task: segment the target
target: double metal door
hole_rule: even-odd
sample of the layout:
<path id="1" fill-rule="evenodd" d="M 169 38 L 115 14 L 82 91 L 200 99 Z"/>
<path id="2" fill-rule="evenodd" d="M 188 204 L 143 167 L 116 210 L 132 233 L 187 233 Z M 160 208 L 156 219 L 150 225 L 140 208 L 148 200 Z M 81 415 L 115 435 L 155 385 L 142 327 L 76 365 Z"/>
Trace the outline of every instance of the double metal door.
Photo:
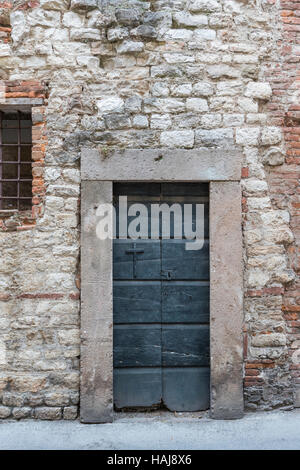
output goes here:
<path id="1" fill-rule="evenodd" d="M 116 211 L 116 236 L 113 247 L 114 362 L 114 404 L 117 409 L 130 408 L 153 408 L 163 406 L 174 411 L 193 411 L 207 409 L 209 405 L 209 251 L 208 228 L 208 184 L 144 184 L 115 184 L 114 189 L 114 200 Z M 162 218 L 156 222 L 150 217 L 152 204 L 165 204 L 169 205 L 178 204 L 184 213 L 184 204 L 193 205 L 192 229 L 196 227 L 195 204 L 203 204 L 205 220 L 204 227 L 205 241 L 201 250 L 186 250 L 187 240 L 175 238 L 175 217 L 171 216 L 170 237 L 164 238 Z M 127 196 L 127 210 L 134 204 L 142 204 L 145 209 L 142 216 L 148 219 L 141 222 L 148 227 L 148 236 L 143 239 L 120 238 L 119 222 L 121 218 L 119 201 L 120 196 Z M 159 228 L 157 238 L 151 238 L 151 224 L 157 223 Z M 128 216 L 128 226 L 135 217 Z"/>

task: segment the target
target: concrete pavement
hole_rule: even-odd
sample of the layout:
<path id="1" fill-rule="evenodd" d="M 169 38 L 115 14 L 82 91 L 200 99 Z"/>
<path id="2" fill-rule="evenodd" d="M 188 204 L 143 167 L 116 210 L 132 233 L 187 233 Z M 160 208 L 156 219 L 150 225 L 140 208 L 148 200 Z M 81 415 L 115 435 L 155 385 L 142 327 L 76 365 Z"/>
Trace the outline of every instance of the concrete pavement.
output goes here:
<path id="1" fill-rule="evenodd" d="M 166 412 L 157 412 L 145 414 L 118 414 L 113 424 L 95 425 L 82 424 L 78 421 L 59 421 L 55 422 L 30 420 L 17 422 L 9 421 L 0 421 L 0 449 L 18 449 L 22 450 L 71 449 L 92 450 L 96 449 L 119 450 L 162 449 L 178 449 L 182 450 L 199 449 L 269 449 L 273 450 L 282 449 L 300 449 L 300 410 L 294 411 L 282 411 L 247 414 L 242 420 L 226 421 L 216 421 L 208 418 L 207 413 L 177 414 Z"/>

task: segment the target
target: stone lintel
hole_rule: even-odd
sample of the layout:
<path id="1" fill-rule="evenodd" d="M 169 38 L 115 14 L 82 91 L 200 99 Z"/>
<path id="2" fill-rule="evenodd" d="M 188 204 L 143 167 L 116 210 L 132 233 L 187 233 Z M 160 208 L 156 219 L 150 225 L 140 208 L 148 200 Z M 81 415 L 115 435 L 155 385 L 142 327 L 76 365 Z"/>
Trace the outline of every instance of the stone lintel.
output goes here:
<path id="1" fill-rule="evenodd" d="M 81 180 L 124 181 L 162 181 L 166 182 L 195 181 L 239 181 L 241 177 L 241 151 L 237 149 L 201 148 L 189 150 L 183 149 L 143 149 L 113 150 L 104 155 L 96 149 L 83 148 L 81 155 Z"/>

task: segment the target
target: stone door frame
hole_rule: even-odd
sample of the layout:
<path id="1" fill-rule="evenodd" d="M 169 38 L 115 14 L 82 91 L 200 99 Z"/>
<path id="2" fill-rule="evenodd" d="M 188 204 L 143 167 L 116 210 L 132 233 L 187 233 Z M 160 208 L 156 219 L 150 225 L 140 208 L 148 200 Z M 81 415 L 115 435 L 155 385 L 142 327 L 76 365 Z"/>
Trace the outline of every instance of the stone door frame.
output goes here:
<path id="1" fill-rule="evenodd" d="M 175 149 L 156 149 L 113 151 L 107 155 L 101 155 L 98 150 L 85 148 L 81 153 L 81 325 L 81 370 L 80 415 L 81 421 L 87 423 L 104 423 L 113 421 L 113 310 L 112 239 L 100 240 L 96 234 L 96 226 L 99 219 L 95 214 L 99 204 L 112 204 L 114 182 L 210 182 L 209 210 L 210 230 L 210 366 L 211 374 L 210 413 L 213 419 L 234 419 L 243 417 L 243 346 L 242 335 L 243 313 L 243 286 L 241 192 L 240 182 L 241 172 L 241 152 L 236 149 L 209 149 L 203 148 L 191 150 Z"/>

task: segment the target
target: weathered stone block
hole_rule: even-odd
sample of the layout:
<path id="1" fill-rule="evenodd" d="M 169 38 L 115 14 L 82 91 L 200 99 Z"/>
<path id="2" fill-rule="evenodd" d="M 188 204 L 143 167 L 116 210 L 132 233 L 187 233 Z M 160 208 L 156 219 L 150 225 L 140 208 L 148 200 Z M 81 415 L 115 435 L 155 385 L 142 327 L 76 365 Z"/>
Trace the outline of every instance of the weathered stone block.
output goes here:
<path id="1" fill-rule="evenodd" d="M 268 186 L 266 182 L 266 181 L 255 179 L 247 179 L 243 182 L 243 186 L 245 193 L 245 195 L 251 195 L 255 194 L 259 196 L 267 192 Z"/>
<path id="2" fill-rule="evenodd" d="M 71 0 L 71 10 L 84 10 L 82 11 L 91 10 L 97 8 L 97 0 Z"/>
<path id="3" fill-rule="evenodd" d="M 11 52 L 11 50 L 9 44 L 0 44 L 0 57 L 6 57 L 10 56 Z"/>
<path id="4" fill-rule="evenodd" d="M 142 102 L 142 98 L 138 95 L 134 95 L 126 99 L 125 104 L 125 110 L 130 113 L 137 113 L 141 111 Z"/>
<path id="5" fill-rule="evenodd" d="M 187 97 L 191 95 L 192 91 L 192 84 L 188 83 L 184 84 L 183 84 L 176 86 L 174 86 L 171 90 L 171 95 L 179 97 Z"/>
<path id="6" fill-rule="evenodd" d="M 220 127 L 222 123 L 222 115 L 220 114 L 213 113 L 209 114 L 206 114 L 201 117 L 201 125 L 203 129 L 211 129 Z"/>
<path id="7" fill-rule="evenodd" d="M 158 11 L 154 12 L 149 12 L 145 14 L 143 20 L 144 24 L 148 24 L 155 27 L 159 30 L 163 30 L 167 28 L 170 28 L 172 24 L 172 15 L 170 11 Z"/>
<path id="8" fill-rule="evenodd" d="M 11 414 L 11 408 L 4 406 L 0 406 L 0 419 L 3 419 L 8 418 Z"/>
<path id="9" fill-rule="evenodd" d="M 236 68 L 231 67 L 227 65 L 214 65 L 207 67 L 208 76 L 215 79 L 223 77 L 234 78 L 236 78 L 240 76 L 240 71 Z"/>
<path id="10" fill-rule="evenodd" d="M 115 13 L 116 18 L 120 25 L 121 24 L 127 26 L 132 26 L 130 27 L 136 26 L 140 23 L 141 19 L 141 12 L 137 9 L 131 8 L 127 8 L 129 9 L 117 9 Z"/>
<path id="11" fill-rule="evenodd" d="M 60 12 L 56 11 L 48 10 L 34 9 L 29 12 L 27 17 L 28 23 L 32 26 L 33 26 L 56 27 L 60 22 L 61 15 Z"/>
<path id="12" fill-rule="evenodd" d="M 229 127 L 235 127 L 242 126 L 244 122 L 244 115 L 242 114 L 225 114 L 224 116 L 223 123 L 224 121 L 224 126 Z"/>
<path id="13" fill-rule="evenodd" d="M 45 404 L 49 406 L 61 406 L 68 405 L 70 400 L 69 395 L 69 394 L 61 392 L 50 392 L 52 393 L 47 393 L 45 396 Z"/>
<path id="14" fill-rule="evenodd" d="M 62 413 L 61 408 L 57 407 L 36 407 L 34 411 L 34 416 L 36 419 L 47 420 L 58 420 L 62 418 Z"/>
<path id="15" fill-rule="evenodd" d="M 133 41 L 127 40 L 118 46 L 117 47 L 117 52 L 120 54 L 134 53 L 141 52 L 144 50 L 144 43 L 142 42 L 137 42 Z"/>
<path id="16" fill-rule="evenodd" d="M 13 408 L 12 413 L 13 418 L 18 419 L 25 419 L 31 417 L 32 413 L 32 409 L 29 407 L 15 407 L 17 408 Z"/>
<path id="17" fill-rule="evenodd" d="M 189 30 L 183 29 L 169 29 L 165 34 L 164 38 L 168 40 L 181 41 L 179 40 L 187 41 L 191 39 L 193 35 L 193 32 Z"/>
<path id="18" fill-rule="evenodd" d="M 277 144 L 281 142 L 282 136 L 281 129 L 278 127 L 264 127 L 262 130 L 261 137 L 261 141 L 262 145 L 273 145 Z"/>
<path id="19" fill-rule="evenodd" d="M 194 56 L 189 54 L 175 53 L 166 53 L 165 55 L 164 53 L 164 58 L 168 64 L 187 63 L 191 63 L 195 62 L 195 60 Z"/>
<path id="20" fill-rule="evenodd" d="M 5 26 L 9 26 L 10 24 L 10 9 L 8 8 L 1 8 L 0 6 L 0 24 L 1 24 Z"/>
<path id="21" fill-rule="evenodd" d="M 23 394 L 12 393 L 10 392 L 6 392 L 3 394 L 2 401 L 3 405 L 10 407 L 21 407 L 23 404 L 24 406 L 24 398 Z"/>
<path id="22" fill-rule="evenodd" d="M 107 128 L 112 129 L 122 129 L 129 128 L 131 124 L 131 121 L 128 115 L 119 113 L 115 113 L 117 114 L 110 114 L 105 117 L 105 121 Z"/>
<path id="23" fill-rule="evenodd" d="M 252 338 L 251 342 L 252 346 L 257 347 L 274 347 L 285 346 L 286 344 L 286 337 L 284 334 L 278 333 L 270 333 L 268 334 L 259 334 L 253 337 Z"/>
<path id="24" fill-rule="evenodd" d="M 189 5 L 189 11 L 194 12 L 216 12 L 221 10 L 222 8 L 221 3 L 215 0 L 192 0 L 192 1 Z"/>
<path id="25" fill-rule="evenodd" d="M 15 44 L 19 44 L 23 39 L 27 37 L 28 33 L 28 29 L 25 16 L 23 11 L 17 10 L 16 11 L 12 11 L 10 15 L 10 20 L 12 28 L 11 37 L 13 41 Z"/>
<path id="26" fill-rule="evenodd" d="M 188 111 L 201 112 L 203 112 L 208 111 L 208 107 L 207 100 L 200 98 L 188 98 L 186 102 L 186 107 Z"/>
<path id="27" fill-rule="evenodd" d="M 269 100 L 272 95 L 272 90 L 270 84 L 266 82 L 251 82 L 246 86 L 245 96 L 252 98 L 255 98 L 265 100 Z"/>
<path id="28" fill-rule="evenodd" d="M 211 40 L 211 41 L 215 39 L 216 37 L 216 31 L 212 29 L 198 29 L 194 31 L 193 38 L 196 42 Z"/>
<path id="29" fill-rule="evenodd" d="M 71 40 L 84 41 L 97 41 L 101 40 L 101 34 L 99 30 L 98 29 L 86 28 L 71 28 L 70 33 L 70 38 Z"/>
<path id="30" fill-rule="evenodd" d="M 78 410 L 77 406 L 71 406 L 67 407 L 64 407 L 63 412 L 63 419 L 68 420 L 74 420 L 77 418 L 78 414 Z"/>
<path id="31" fill-rule="evenodd" d="M 69 27 L 75 28 L 79 28 L 83 27 L 84 23 L 84 18 L 80 15 L 74 12 L 70 12 L 72 11 L 64 13 L 62 22 L 64 26 Z"/>
<path id="32" fill-rule="evenodd" d="M 285 157 L 283 153 L 280 149 L 275 147 L 270 149 L 264 154 L 263 159 L 263 163 L 272 166 L 282 165 L 285 161 Z"/>
<path id="33" fill-rule="evenodd" d="M 65 346 L 72 345 L 80 344 L 80 340 L 79 333 L 78 329 L 72 329 L 70 330 L 59 331 L 58 334 L 58 338 L 60 343 Z"/>
<path id="34" fill-rule="evenodd" d="M 116 28 L 111 28 L 107 30 L 107 37 L 108 41 L 114 42 L 115 41 L 119 41 L 124 39 L 128 37 L 129 35 L 129 33 L 128 28 L 122 27 L 114 27 Z"/>
<path id="35" fill-rule="evenodd" d="M 232 15 L 221 13 L 216 13 L 209 16 L 209 26 L 213 28 L 230 28 L 233 21 Z"/>
<path id="36" fill-rule="evenodd" d="M 157 37 L 158 33 L 156 29 L 152 26 L 147 24 L 143 24 L 134 29 L 130 31 L 130 35 L 134 37 L 137 37 L 147 39 L 153 39 Z"/>
<path id="37" fill-rule="evenodd" d="M 144 102 L 144 110 L 146 113 L 159 112 L 163 111 L 168 113 L 175 113 L 183 111 L 185 111 L 186 107 L 185 103 L 183 100 L 172 98 L 167 98 L 155 99 L 151 98 L 149 99 L 145 99 Z"/>
<path id="38" fill-rule="evenodd" d="M 205 130 L 200 129 L 195 131 L 195 144 L 197 145 L 211 147 L 224 147 L 224 148 L 233 146 L 233 133 L 232 129 L 227 129 L 219 128 L 221 129 Z"/>
<path id="39" fill-rule="evenodd" d="M 162 132 L 160 139 L 160 142 L 162 146 L 170 147 L 191 148 L 193 147 L 194 143 L 194 131 L 190 131 L 186 130 L 188 131 L 166 131 Z"/>
<path id="40" fill-rule="evenodd" d="M 183 26 L 196 27 L 209 24 L 208 23 L 208 17 L 205 15 L 193 15 L 186 12 L 178 12 L 174 14 L 174 19 L 177 25 L 179 26 Z"/>
<path id="41" fill-rule="evenodd" d="M 236 132 L 236 143 L 241 145 L 248 146 L 255 146 L 259 144 L 259 140 L 260 128 L 253 127 L 253 128 L 247 127 L 249 128 L 245 128 L 237 129 Z"/>
<path id="42" fill-rule="evenodd" d="M 214 91 L 213 85 L 211 83 L 200 81 L 202 82 L 195 83 L 193 86 L 193 95 L 198 96 L 209 96 L 213 95 Z"/>
<path id="43" fill-rule="evenodd" d="M 40 4 L 43 9 L 48 10 L 57 10 L 59 11 L 68 10 L 70 5 L 70 0 L 40 0 Z"/>
<path id="44" fill-rule="evenodd" d="M 222 80 L 218 82 L 216 87 L 217 91 L 216 95 L 225 96 L 237 96 L 241 94 L 242 92 L 242 88 L 243 84 L 241 80 Z"/>
<path id="45" fill-rule="evenodd" d="M 153 129 L 167 129 L 171 126 L 172 122 L 169 115 L 167 114 L 152 114 L 151 116 L 150 127 Z"/>
<path id="46" fill-rule="evenodd" d="M 258 111 L 258 103 L 249 98 L 239 98 L 238 100 L 238 104 L 241 110 L 248 113 L 257 113 Z"/>
<path id="47" fill-rule="evenodd" d="M 103 114 L 113 112 L 122 112 L 124 108 L 124 100 L 114 95 L 113 95 L 102 98 L 101 100 L 97 101 L 97 105 L 99 112 Z"/>
<path id="48" fill-rule="evenodd" d="M 143 115 L 135 115 L 133 119 L 133 126 L 138 129 L 148 128 L 149 124 L 147 116 Z"/>

